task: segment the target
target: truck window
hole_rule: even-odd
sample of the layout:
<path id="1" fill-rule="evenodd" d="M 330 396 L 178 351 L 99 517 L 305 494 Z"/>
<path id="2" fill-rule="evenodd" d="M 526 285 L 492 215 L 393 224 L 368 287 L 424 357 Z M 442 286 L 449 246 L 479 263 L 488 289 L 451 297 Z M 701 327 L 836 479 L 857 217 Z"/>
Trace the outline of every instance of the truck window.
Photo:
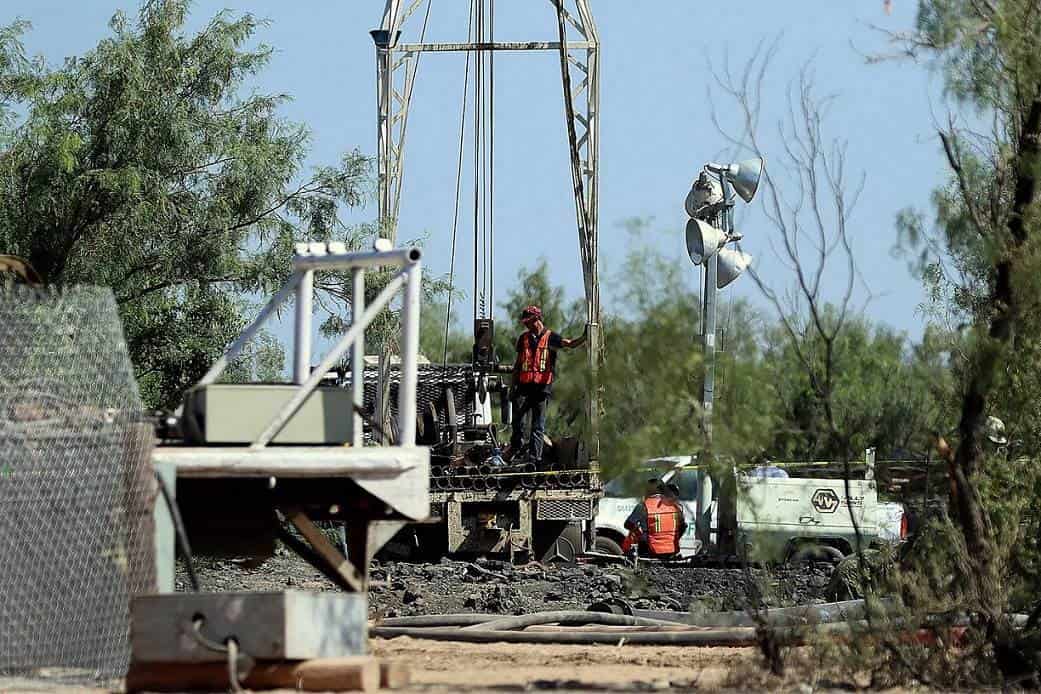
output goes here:
<path id="1" fill-rule="evenodd" d="M 675 482 L 679 488 L 680 492 L 680 499 L 687 501 L 691 501 L 696 500 L 697 494 L 697 472 L 694 470 L 681 470 L 675 477 Z"/>

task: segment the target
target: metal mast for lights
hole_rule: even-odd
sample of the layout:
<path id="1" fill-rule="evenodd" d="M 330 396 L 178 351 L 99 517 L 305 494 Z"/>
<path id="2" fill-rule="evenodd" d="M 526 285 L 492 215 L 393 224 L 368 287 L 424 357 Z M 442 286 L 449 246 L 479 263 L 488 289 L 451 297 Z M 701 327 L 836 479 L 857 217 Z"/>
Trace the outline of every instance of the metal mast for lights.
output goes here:
<path id="1" fill-rule="evenodd" d="M 742 236 L 735 232 L 733 222 L 734 192 L 747 203 L 755 196 L 765 163 L 763 158 L 755 158 L 732 164 L 707 163 L 686 197 L 685 208 L 689 216 L 685 232 L 688 255 L 693 263 L 705 267 L 702 295 L 702 340 L 704 361 L 703 410 L 703 428 L 707 440 L 711 445 L 714 384 L 717 291 L 731 284 L 752 263 L 752 256 L 739 250 L 727 248 L 727 244 L 741 240 Z"/>

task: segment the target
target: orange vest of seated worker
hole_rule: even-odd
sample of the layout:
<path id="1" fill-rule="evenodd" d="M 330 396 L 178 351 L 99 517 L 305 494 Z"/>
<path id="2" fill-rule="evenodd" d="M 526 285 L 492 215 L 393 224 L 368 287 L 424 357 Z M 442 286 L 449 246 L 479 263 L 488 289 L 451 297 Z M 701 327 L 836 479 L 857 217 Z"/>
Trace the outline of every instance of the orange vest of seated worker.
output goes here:
<path id="1" fill-rule="evenodd" d="M 670 556 L 679 552 L 679 542 L 686 526 L 681 507 L 673 499 L 662 493 L 656 493 L 646 497 L 641 504 L 637 506 L 626 521 L 625 526 L 630 532 L 623 545 L 623 550 L 628 552 L 635 543 L 641 540 L 645 541 L 652 555 L 659 556 Z"/>

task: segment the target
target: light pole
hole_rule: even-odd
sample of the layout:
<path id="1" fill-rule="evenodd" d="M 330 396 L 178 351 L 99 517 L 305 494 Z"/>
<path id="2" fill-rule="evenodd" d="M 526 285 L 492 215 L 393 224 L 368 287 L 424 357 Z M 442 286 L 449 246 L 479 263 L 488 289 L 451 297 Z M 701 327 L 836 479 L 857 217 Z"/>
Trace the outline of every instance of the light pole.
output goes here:
<path id="1" fill-rule="evenodd" d="M 761 157 L 727 165 L 708 163 L 692 186 L 685 202 L 685 207 L 691 219 L 687 222 L 685 235 L 688 254 L 693 264 L 706 266 L 702 291 L 702 341 L 704 370 L 702 427 L 709 447 L 712 440 L 712 415 L 714 400 L 714 382 L 717 291 L 732 283 L 752 262 L 752 257 L 742 251 L 726 248 L 726 244 L 740 240 L 742 235 L 735 233 L 733 223 L 734 191 L 746 202 L 750 202 L 755 195 L 765 162 Z"/>
<path id="2" fill-rule="evenodd" d="M 743 238 L 733 228 L 734 191 L 747 203 L 754 197 L 765 162 L 761 157 L 734 164 L 724 165 L 707 163 L 686 197 L 685 206 L 689 216 L 685 232 L 688 255 L 695 265 L 704 265 L 705 269 L 702 291 L 702 342 L 704 371 L 701 426 L 705 436 L 705 452 L 711 461 L 712 449 L 717 291 L 729 285 L 750 265 L 753 257 L 741 251 L 726 248 L 726 244 Z M 709 544 L 711 533 L 708 511 L 713 497 L 712 482 L 707 470 L 703 468 L 699 472 L 695 523 L 696 535 L 704 547 Z M 736 524 L 736 508 L 719 509 L 720 529 L 718 537 L 721 550 L 732 549 L 734 535 L 731 531 Z"/>

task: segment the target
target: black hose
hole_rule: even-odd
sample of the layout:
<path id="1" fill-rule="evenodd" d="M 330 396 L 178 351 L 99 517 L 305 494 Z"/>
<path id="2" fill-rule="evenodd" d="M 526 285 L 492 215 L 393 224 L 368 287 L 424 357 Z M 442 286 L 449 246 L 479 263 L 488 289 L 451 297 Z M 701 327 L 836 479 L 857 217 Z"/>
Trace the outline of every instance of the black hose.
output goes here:
<path id="1" fill-rule="evenodd" d="M 429 627 L 468 626 L 502 619 L 502 615 L 496 614 L 484 614 L 454 613 L 456 614 L 427 615 L 387 618 L 381 621 L 379 626 L 394 627 Z"/>
<path id="2" fill-rule="evenodd" d="M 577 630 L 545 631 L 501 631 L 484 628 L 464 628 L 372 627 L 369 632 L 372 637 L 393 638 L 399 636 L 433 640 L 481 643 L 501 642 L 514 643 L 590 644 L 677 645 L 709 647 L 745 647 L 758 645 L 757 627 L 690 627 L 684 630 L 676 630 L 677 624 L 672 624 L 661 631 L 608 631 L 602 632 Z M 779 646 L 794 646 L 805 644 L 809 637 L 818 636 L 849 638 L 871 633 L 872 629 L 865 620 L 831 623 L 799 627 L 768 628 L 769 635 Z M 887 623 L 888 628 L 907 632 L 921 627 L 906 625 L 901 620 Z"/>
<path id="3" fill-rule="evenodd" d="M 200 584 L 194 564 L 193 557 L 179 508 L 173 499 L 159 471 L 155 469 L 154 473 L 161 494 L 168 509 L 175 529 L 176 541 L 184 560 L 193 592 L 200 592 Z"/>
<path id="4" fill-rule="evenodd" d="M 520 630 L 530 626 L 548 624 L 575 625 L 598 624 L 617 626 L 679 626 L 676 622 L 597 612 L 579 611 L 549 611 L 523 615 L 504 617 L 493 621 L 480 623 L 465 627 L 467 631 L 481 630 L 504 631 Z"/>
<path id="5" fill-rule="evenodd" d="M 632 610 L 633 616 L 699 626 L 726 627 L 752 627 L 758 624 L 757 619 L 762 619 L 768 626 L 790 626 L 845 621 L 852 619 L 864 619 L 866 611 L 865 601 L 861 599 L 847 601 L 764 610 L 757 616 L 754 611 L 738 611 L 695 614 L 684 612 L 649 610 Z M 899 614 L 900 608 L 892 599 L 886 599 L 879 602 L 872 613 L 881 616 L 893 616 Z"/>
<path id="6" fill-rule="evenodd" d="M 682 631 L 644 632 L 598 632 L 586 631 L 564 632 L 528 632 L 477 630 L 470 630 L 463 628 L 430 629 L 401 627 L 372 627 L 369 631 L 371 637 L 393 638 L 401 635 L 422 639 L 479 643 L 503 642 L 514 643 L 591 644 L 605 644 L 616 645 L 623 641 L 628 644 L 743 647 L 757 644 L 756 630 L 751 628 L 713 629 Z M 797 637 L 791 644 L 801 643 L 801 637 Z"/>

